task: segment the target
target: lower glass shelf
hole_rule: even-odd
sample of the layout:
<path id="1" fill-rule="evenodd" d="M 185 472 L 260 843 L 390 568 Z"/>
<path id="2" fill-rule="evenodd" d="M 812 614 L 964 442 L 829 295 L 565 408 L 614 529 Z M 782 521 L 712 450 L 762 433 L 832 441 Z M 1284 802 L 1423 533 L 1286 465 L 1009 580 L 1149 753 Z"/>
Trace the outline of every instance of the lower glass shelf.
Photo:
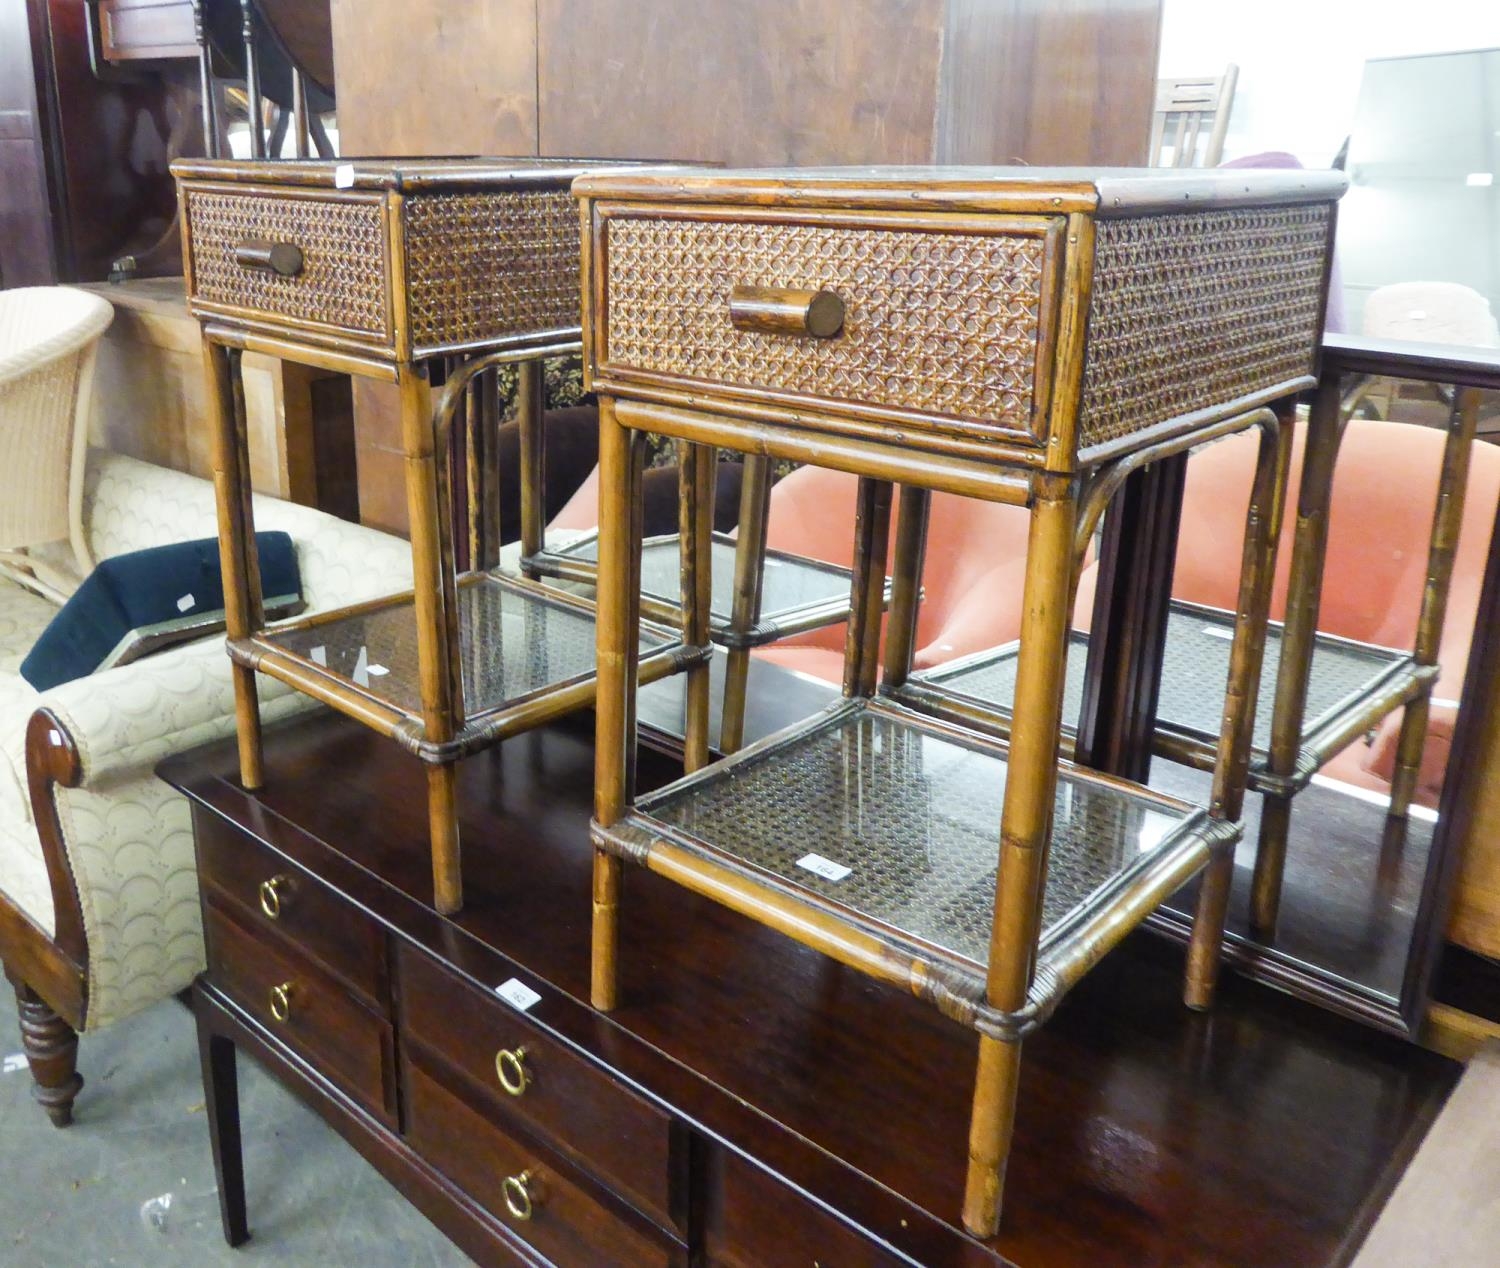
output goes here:
<path id="1" fill-rule="evenodd" d="M 595 625 L 592 605 L 523 580 L 485 572 L 461 578 L 457 590 L 458 655 L 464 703 L 464 719 L 473 722 L 591 679 L 596 669 Z M 415 720 L 422 716 L 415 613 L 410 594 L 371 605 L 268 630 L 255 637 L 256 644 L 295 659 L 305 672 L 325 678 L 352 694 L 366 698 Z M 676 632 L 642 623 L 640 646 L 642 659 L 681 645 Z"/>
<path id="2" fill-rule="evenodd" d="M 710 631 L 715 642 L 755 647 L 800 632 L 848 618 L 851 582 L 851 570 L 789 553 L 768 549 L 764 560 L 760 616 L 752 627 L 736 636 L 731 630 L 736 539 L 716 532 L 711 541 L 711 576 Z M 680 621 L 680 538 L 676 534 L 648 538 L 643 542 L 641 568 L 643 598 L 656 604 L 658 618 Z M 544 575 L 566 575 L 586 580 L 597 565 L 597 537 L 591 534 L 526 560 Z M 885 599 L 890 600 L 890 582 L 887 578 Z"/>
<path id="3" fill-rule="evenodd" d="M 1008 771 L 1004 746 L 885 702 L 841 701 L 822 714 L 641 800 L 617 826 L 594 830 L 598 843 L 754 915 L 763 900 L 748 896 L 758 889 L 821 912 L 788 933 L 834 954 L 845 940 L 837 927 L 893 946 L 917 963 L 943 964 L 970 1000 L 982 1000 L 994 915 L 1000 822 Z M 1142 889 L 1174 888 L 1206 863 L 1214 846 L 1231 842 L 1238 831 L 1181 801 L 1114 779 L 1064 765 L 1057 786 L 1039 940 L 1039 966 L 1090 939 L 1113 945 L 1156 904 L 1122 921 L 1121 908 L 1139 904 Z M 822 930 L 806 936 L 817 919 Z"/>
<path id="4" fill-rule="evenodd" d="M 1158 729 L 1193 744 L 1207 761 L 1217 746 L 1228 675 L 1234 622 L 1233 613 L 1175 600 L 1171 605 L 1157 711 Z M 1414 668 L 1409 654 L 1320 633 L 1315 641 L 1303 728 L 1304 746 L 1316 746 L 1317 736 L 1337 730 L 1344 719 L 1359 713 L 1369 701 L 1389 692 Z M 916 681 L 970 699 L 1008 718 L 1014 696 L 1018 643 L 1013 643 L 952 662 L 916 676 Z M 1274 697 L 1283 641 L 1281 623 L 1269 623 L 1254 726 L 1253 753 L 1257 764 L 1264 762 L 1270 743 Z M 1070 732 L 1082 709 L 1088 634 L 1074 630 L 1071 636 L 1063 710 Z"/>

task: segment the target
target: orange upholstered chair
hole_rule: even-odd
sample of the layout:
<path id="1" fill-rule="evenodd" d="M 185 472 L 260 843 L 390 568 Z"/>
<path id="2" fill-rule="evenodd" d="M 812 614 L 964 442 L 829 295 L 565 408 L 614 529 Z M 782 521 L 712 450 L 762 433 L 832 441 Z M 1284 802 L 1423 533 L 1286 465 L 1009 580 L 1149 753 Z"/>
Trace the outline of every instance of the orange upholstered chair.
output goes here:
<path id="1" fill-rule="evenodd" d="M 1019 634 L 1021 595 L 1029 515 L 1021 508 L 967 499 L 948 494 L 932 495 L 922 599 L 918 621 L 916 668 L 927 668 L 964 654 L 1014 640 Z M 852 563 L 856 476 L 807 466 L 787 475 L 772 488 L 768 526 L 768 546 L 847 567 Z M 845 625 L 839 624 L 783 640 L 754 653 L 770 662 L 834 682 L 841 681 Z"/>

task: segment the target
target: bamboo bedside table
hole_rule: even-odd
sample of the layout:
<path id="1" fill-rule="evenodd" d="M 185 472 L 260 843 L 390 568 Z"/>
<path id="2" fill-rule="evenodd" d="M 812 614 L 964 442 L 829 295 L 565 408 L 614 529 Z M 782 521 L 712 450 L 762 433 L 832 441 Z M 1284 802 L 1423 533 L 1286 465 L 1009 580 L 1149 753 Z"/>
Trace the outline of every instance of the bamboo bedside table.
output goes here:
<path id="1" fill-rule="evenodd" d="M 870 975 L 900 984 L 980 1033 L 963 1222 L 977 1236 L 995 1233 L 1015 1107 L 1021 1041 L 1086 971 L 1190 876 L 1205 872 L 1188 960 L 1186 1000 L 1199 1008 L 1211 1001 L 1243 797 L 1289 447 L 1290 396 L 1313 385 L 1340 175 L 1305 173 L 880 168 L 584 175 L 586 380 L 601 397 L 601 498 L 598 591 L 599 668 L 592 996 L 601 1009 L 615 1005 L 621 861 L 640 863 Z M 844 469 L 861 477 L 843 700 L 818 717 L 707 765 L 705 667 L 688 669 L 687 777 L 638 801 L 631 782 L 639 614 L 641 437 L 648 430 L 692 443 L 696 457 L 683 485 L 682 585 L 685 640 L 695 644 L 707 624 L 710 537 L 701 490 L 713 446 Z M 1081 557 L 1110 498 L 1133 470 L 1247 427 L 1261 430 L 1211 803 L 1202 809 L 1057 761 L 1070 613 Z M 1023 505 L 1031 511 L 1015 713 L 1007 745 L 903 703 L 898 692 L 910 676 L 928 496 L 932 489 Z M 892 482 L 903 484 L 883 675 L 877 665 Z"/>
<path id="2" fill-rule="evenodd" d="M 568 185 L 588 163 L 524 159 L 256 162 L 176 162 L 190 308 L 202 326 L 215 429 L 215 461 L 229 651 L 233 661 L 242 780 L 249 790 L 263 783 L 256 670 L 267 673 L 392 737 L 427 764 L 435 906 L 448 913 L 462 906 L 453 763 L 464 754 L 594 701 L 592 605 L 534 584 L 482 570 L 455 577 L 448 454 L 453 419 L 474 376 L 502 362 L 522 363 L 523 466 L 531 466 L 539 444 L 541 359 L 579 351 L 579 219 Z M 399 386 L 414 578 L 413 593 L 266 628 L 255 559 L 239 357 L 245 349 Z M 639 655 L 643 680 L 661 677 L 708 650 L 686 651 L 673 630 L 645 628 Z M 447 380 L 434 413 L 430 368 L 438 358 L 464 358 Z M 522 479 L 524 509 L 533 516 L 540 483 Z"/>

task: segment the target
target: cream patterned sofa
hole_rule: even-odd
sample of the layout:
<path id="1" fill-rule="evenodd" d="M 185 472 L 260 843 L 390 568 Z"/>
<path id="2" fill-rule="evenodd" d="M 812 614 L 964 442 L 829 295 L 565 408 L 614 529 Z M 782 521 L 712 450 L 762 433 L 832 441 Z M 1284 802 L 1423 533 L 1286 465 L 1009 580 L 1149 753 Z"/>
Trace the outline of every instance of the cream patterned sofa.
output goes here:
<path id="1" fill-rule="evenodd" d="M 209 638 L 38 693 L 18 673 L 19 664 L 56 610 L 47 600 L 0 579 L 0 959 L 17 990 L 23 1039 L 40 1101 L 58 1126 L 67 1124 L 81 1080 L 76 1073 L 77 1031 L 106 1026 L 185 988 L 203 961 L 193 844 L 186 801 L 153 775 L 164 756 L 231 734 L 233 729 L 232 687 L 222 637 Z M 93 451 L 85 478 L 84 519 L 89 545 L 96 560 L 164 543 L 213 536 L 217 527 L 210 483 L 118 455 Z M 317 611 L 411 587 L 410 551 L 403 541 L 288 502 L 256 498 L 256 528 L 287 531 L 295 541 L 308 611 Z M 267 723 L 310 705 L 278 684 L 262 679 L 261 700 Z"/>

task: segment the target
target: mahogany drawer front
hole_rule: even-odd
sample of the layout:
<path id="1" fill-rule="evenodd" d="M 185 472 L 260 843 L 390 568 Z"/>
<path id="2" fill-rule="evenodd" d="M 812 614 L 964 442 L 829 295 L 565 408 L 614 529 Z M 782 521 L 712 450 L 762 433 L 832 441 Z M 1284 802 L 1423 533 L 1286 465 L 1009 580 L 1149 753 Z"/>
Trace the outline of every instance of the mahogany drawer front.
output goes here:
<path id="1" fill-rule="evenodd" d="M 1034 398 L 1051 302 L 1049 281 L 1060 219 L 1044 217 L 846 218 L 813 223 L 788 213 L 736 211 L 732 218 L 633 205 L 626 210 L 603 208 L 600 243 L 605 321 L 599 374 L 715 387 L 733 396 L 811 399 L 826 406 L 963 434 L 1035 439 Z M 829 338 L 736 329 L 728 303 L 735 287 L 834 292 L 843 303 L 843 327 Z"/>
<path id="2" fill-rule="evenodd" d="M 396 1124 L 393 1033 L 390 1024 L 356 1002 L 341 983 L 314 966 L 310 960 L 287 952 L 273 939 L 247 931 L 211 897 L 203 906 L 210 978 L 270 1033 L 300 1053 L 374 1115 L 393 1128 Z"/>
<path id="3" fill-rule="evenodd" d="M 684 1251 L 662 1235 L 645 1231 L 611 1210 L 545 1156 L 544 1152 L 507 1134 L 442 1077 L 424 1068 L 421 1057 L 408 1050 L 402 1065 L 407 1142 L 532 1247 L 559 1265 L 671 1265 L 685 1262 Z"/>
<path id="4" fill-rule="evenodd" d="M 293 944 L 291 949 L 306 955 L 342 979 L 379 1013 L 389 1014 L 388 974 L 384 935 L 379 925 L 317 880 L 287 863 L 253 838 L 209 815 L 199 815 L 195 826 L 201 884 L 231 901 L 239 920 L 252 930 L 267 930 Z"/>
<path id="5" fill-rule="evenodd" d="M 398 962 L 400 1022 L 403 1035 L 439 1052 L 507 1118 L 524 1124 L 660 1224 L 672 1227 L 671 1174 L 671 1118 L 547 1035 L 508 1004 L 479 992 L 451 975 L 422 953 L 403 949 Z M 501 1078 L 522 1089 L 519 1095 L 506 1091 Z"/>
<path id="6" fill-rule="evenodd" d="M 856 1264 L 864 1268 L 910 1268 L 912 1261 L 881 1246 L 761 1169 L 725 1149 L 714 1148 L 707 1185 L 705 1244 L 707 1262 L 715 1268 L 756 1268 L 776 1264 L 819 1265 L 823 1268 Z"/>
<path id="7" fill-rule="evenodd" d="M 189 298 L 197 309 L 206 308 L 223 316 L 284 326 L 294 333 L 307 327 L 384 347 L 394 343 L 385 199 L 367 192 L 337 194 L 244 187 L 186 184 L 181 191 L 190 255 Z M 292 276 L 241 262 L 236 253 L 248 242 L 288 244 L 301 251 L 301 268 Z"/>

